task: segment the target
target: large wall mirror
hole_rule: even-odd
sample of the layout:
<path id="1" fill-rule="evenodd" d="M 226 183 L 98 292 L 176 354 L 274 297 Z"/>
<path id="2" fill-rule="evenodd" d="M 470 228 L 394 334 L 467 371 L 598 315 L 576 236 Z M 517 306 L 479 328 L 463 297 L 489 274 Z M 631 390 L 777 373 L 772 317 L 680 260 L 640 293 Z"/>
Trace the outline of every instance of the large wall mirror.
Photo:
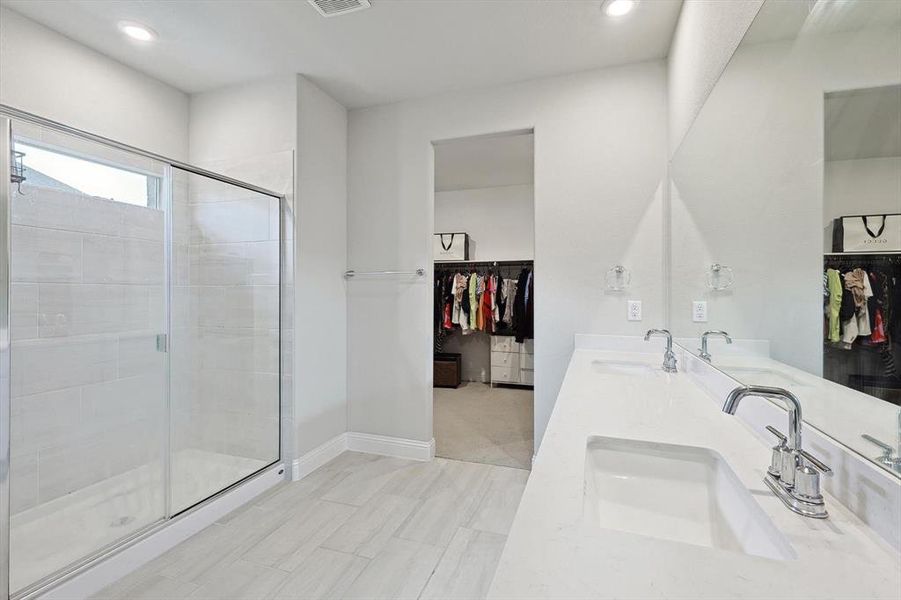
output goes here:
<path id="1" fill-rule="evenodd" d="M 671 328 L 686 349 L 700 355 L 702 332 L 720 329 L 729 335 L 710 335 L 706 346 L 711 363 L 741 383 L 777 386 L 792 390 L 802 401 L 805 422 L 901 477 L 901 461 L 894 460 L 901 445 L 901 102 L 901 3 L 860 0 L 797 2 L 767 0 L 727 66 L 672 160 L 672 245 Z"/>

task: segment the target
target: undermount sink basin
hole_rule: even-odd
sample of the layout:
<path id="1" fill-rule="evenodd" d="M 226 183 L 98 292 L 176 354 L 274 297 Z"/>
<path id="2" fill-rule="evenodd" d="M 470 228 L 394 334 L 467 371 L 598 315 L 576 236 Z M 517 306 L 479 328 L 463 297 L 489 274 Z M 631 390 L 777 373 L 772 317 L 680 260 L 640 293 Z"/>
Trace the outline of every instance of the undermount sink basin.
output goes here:
<path id="1" fill-rule="evenodd" d="M 589 523 L 600 528 L 624 531 L 644 536 L 753 555 L 778 560 L 793 560 L 796 555 L 788 542 L 757 503 L 726 462 L 717 452 L 705 448 L 593 436 L 587 440 L 585 479 L 585 514 Z"/>
<path id="2" fill-rule="evenodd" d="M 594 372 L 606 375 L 652 375 L 657 372 L 663 372 L 659 366 L 655 367 L 644 363 L 619 361 L 608 361 L 594 360 L 592 363 L 592 368 Z"/>

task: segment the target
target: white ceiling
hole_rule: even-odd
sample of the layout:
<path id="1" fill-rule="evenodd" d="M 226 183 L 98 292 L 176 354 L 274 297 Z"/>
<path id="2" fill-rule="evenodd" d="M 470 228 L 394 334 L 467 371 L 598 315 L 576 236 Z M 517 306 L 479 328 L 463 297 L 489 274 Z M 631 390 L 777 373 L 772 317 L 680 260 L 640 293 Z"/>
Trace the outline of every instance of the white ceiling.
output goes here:
<path id="1" fill-rule="evenodd" d="M 381 104 L 448 91 L 530 79 L 607 66 L 662 58 L 667 54 L 682 0 L 643 0 L 630 15 L 615 20 L 604 15 L 597 0 L 373 0 L 371 9 L 325 19 L 305 0 L 193 0 L 171 1 L 129 0 L 0 0 L 4 5 L 98 51 L 187 92 L 192 93 L 280 74 L 299 73 L 306 75 L 349 108 Z M 160 36 L 152 45 L 127 41 L 115 26 L 121 20 L 133 20 L 152 27 Z"/>
<path id="2" fill-rule="evenodd" d="M 825 102 L 825 128 L 826 160 L 842 160 L 893 157 L 901 157 L 901 85 L 827 94 Z"/>
<path id="3" fill-rule="evenodd" d="M 533 144 L 534 136 L 530 132 L 512 135 L 483 136 L 443 142 L 435 144 L 435 191 L 444 191 L 527 184 L 533 183 L 533 171 L 534 157 Z"/>

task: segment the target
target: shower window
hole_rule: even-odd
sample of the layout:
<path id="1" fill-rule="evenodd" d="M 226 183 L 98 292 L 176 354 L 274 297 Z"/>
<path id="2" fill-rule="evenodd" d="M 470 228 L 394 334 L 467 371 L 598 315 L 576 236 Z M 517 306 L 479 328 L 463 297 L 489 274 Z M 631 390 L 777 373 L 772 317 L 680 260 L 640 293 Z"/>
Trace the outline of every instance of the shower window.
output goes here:
<path id="1" fill-rule="evenodd" d="M 16 141 L 13 151 L 20 153 L 25 185 L 51 188 L 65 192 L 82 194 L 148 208 L 160 208 L 160 177 L 87 158 L 80 157 L 62 150 L 24 141 Z"/>

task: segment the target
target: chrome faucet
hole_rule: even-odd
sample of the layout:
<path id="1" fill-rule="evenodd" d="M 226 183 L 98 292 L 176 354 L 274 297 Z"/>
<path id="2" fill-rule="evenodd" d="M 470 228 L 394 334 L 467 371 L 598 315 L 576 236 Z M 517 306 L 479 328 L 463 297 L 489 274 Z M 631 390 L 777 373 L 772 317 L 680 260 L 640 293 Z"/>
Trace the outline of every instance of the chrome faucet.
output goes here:
<path id="1" fill-rule="evenodd" d="M 726 331 L 712 330 L 710 331 L 705 331 L 701 337 L 701 345 L 699 357 L 707 362 L 711 362 L 711 355 L 708 350 L 708 336 L 721 336 L 725 338 L 727 344 L 731 344 L 732 340 Z"/>
<path id="2" fill-rule="evenodd" d="M 674 353 L 672 349 L 672 335 L 667 329 L 651 329 L 645 335 L 644 340 L 647 341 L 654 335 L 662 335 L 666 337 L 667 341 L 662 368 L 665 372 L 672 373 L 677 372 L 677 361 Z"/>
<path id="3" fill-rule="evenodd" d="M 782 401 L 787 407 L 789 422 L 789 433 L 787 437 L 772 426 L 766 426 L 767 431 L 776 436 L 779 442 L 772 450 L 772 458 L 764 482 L 789 509 L 800 515 L 816 518 L 828 518 L 823 497 L 820 491 L 820 474 L 828 476 L 832 473 L 831 469 L 815 457 L 806 452 L 802 446 L 802 414 L 800 400 L 790 392 L 781 388 L 761 386 L 741 386 L 730 391 L 722 410 L 731 415 L 735 414 L 742 399 L 747 396 L 755 396 Z"/>
<path id="4" fill-rule="evenodd" d="M 873 460 L 894 471 L 901 473 L 901 410 L 898 411 L 898 445 L 897 454 L 892 446 L 868 434 L 862 434 L 862 438 L 870 442 L 878 447 L 882 450 L 883 455 Z"/>

